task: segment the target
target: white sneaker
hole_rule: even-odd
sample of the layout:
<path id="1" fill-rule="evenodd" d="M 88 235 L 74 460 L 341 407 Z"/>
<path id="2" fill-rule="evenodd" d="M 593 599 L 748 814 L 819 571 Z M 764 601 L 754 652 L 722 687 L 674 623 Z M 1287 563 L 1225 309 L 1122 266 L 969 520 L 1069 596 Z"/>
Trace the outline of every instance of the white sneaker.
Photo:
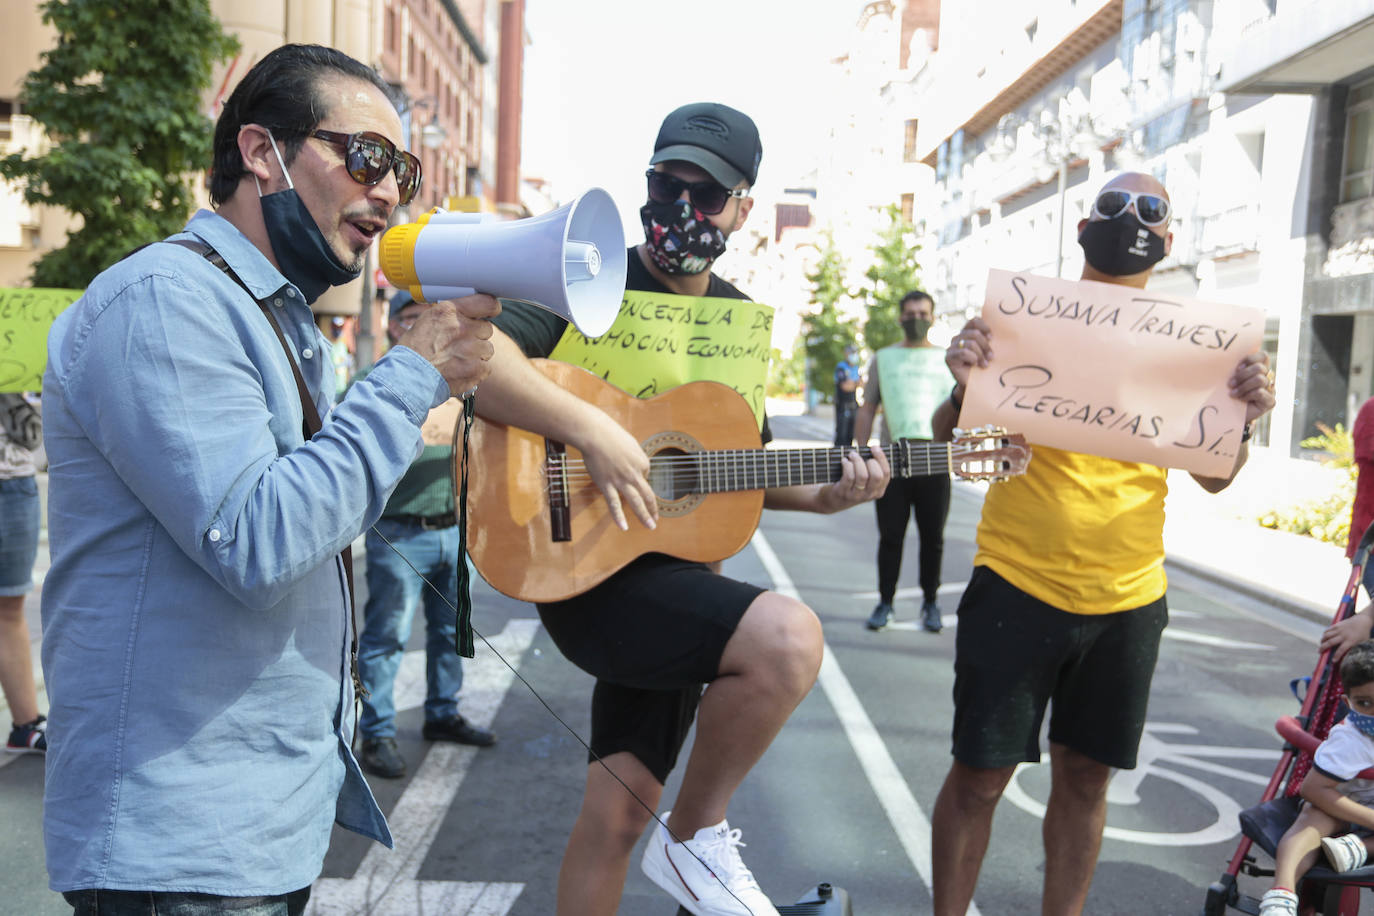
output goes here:
<path id="1" fill-rule="evenodd" d="M 740 840 L 741 830 L 730 828 L 726 820 L 716 825 L 700 829 L 692 838 L 682 843 L 675 843 L 665 827 L 657 823 L 651 826 L 651 836 L 641 860 L 641 869 L 649 879 L 672 896 L 694 916 L 779 916 L 777 910 L 764 894 L 740 857 L 737 847 L 745 845 Z M 666 824 L 670 812 L 664 812 L 660 819 Z"/>
<path id="2" fill-rule="evenodd" d="M 1260 916 L 1297 916 L 1297 906 L 1298 900 L 1295 894 L 1290 891 L 1279 888 L 1274 888 L 1264 894 L 1260 901 L 1259 910 Z"/>
<path id="3" fill-rule="evenodd" d="M 1352 833 L 1340 836 L 1322 838 L 1322 846 L 1330 863 L 1335 871 L 1342 873 L 1356 869 L 1363 865 L 1367 856 L 1367 850 L 1361 838 Z"/>

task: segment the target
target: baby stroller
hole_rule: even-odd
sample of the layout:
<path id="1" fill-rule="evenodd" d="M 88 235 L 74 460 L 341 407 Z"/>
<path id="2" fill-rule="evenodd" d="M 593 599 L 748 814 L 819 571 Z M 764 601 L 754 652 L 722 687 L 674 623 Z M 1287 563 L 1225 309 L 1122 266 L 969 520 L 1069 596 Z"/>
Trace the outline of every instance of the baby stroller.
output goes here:
<path id="1" fill-rule="evenodd" d="M 1224 874 L 1208 888 L 1202 916 L 1222 916 L 1229 910 L 1256 915 L 1259 910 L 1259 899 L 1238 892 L 1237 874 L 1273 877 L 1273 867 L 1263 867 L 1250 852 L 1256 844 L 1273 859 L 1280 839 L 1296 818 L 1302 801 L 1299 793 L 1317 748 L 1336 721 L 1340 706 L 1340 681 L 1330 650 L 1321 652 L 1298 716 L 1282 716 L 1274 726 L 1284 741 L 1282 755 L 1259 803 L 1239 814 L 1242 838 Z M 1327 916 L 1357 916 L 1361 888 L 1374 886 L 1374 864 L 1341 874 L 1319 863 L 1298 881 L 1299 914 Z M 1374 524 L 1364 532 L 1353 558 L 1350 575 L 1332 623 L 1340 622 L 1354 613 L 1363 576 L 1374 542 Z M 1359 773 L 1362 778 L 1374 778 L 1373 768 Z"/>

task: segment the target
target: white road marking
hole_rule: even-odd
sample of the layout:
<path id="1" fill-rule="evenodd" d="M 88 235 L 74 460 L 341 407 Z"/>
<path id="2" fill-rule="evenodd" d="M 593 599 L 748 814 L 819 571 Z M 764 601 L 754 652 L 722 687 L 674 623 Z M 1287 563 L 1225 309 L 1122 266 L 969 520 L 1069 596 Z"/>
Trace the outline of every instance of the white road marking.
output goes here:
<path id="1" fill-rule="evenodd" d="M 1223 648 L 1244 649 L 1274 651 L 1275 646 L 1229 639 L 1180 629 L 1170 625 L 1165 628 L 1162 634 L 1164 638 L 1178 641 Z"/>
<path id="2" fill-rule="evenodd" d="M 923 598 L 923 592 L 919 587 L 899 588 L 894 594 L 894 601 L 906 599 L 918 600 Z M 968 582 L 946 583 L 940 586 L 937 592 L 938 595 L 961 594 L 967 586 Z M 879 593 L 874 590 L 854 593 L 852 597 L 857 600 L 871 600 L 876 601 L 879 597 Z"/>
<path id="3" fill-rule="evenodd" d="M 371 916 L 420 916 L 437 913 L 473 916 L 505 916 L 525 886 L 519 883 L 418 880 L 418 873 L 479 748 L 442 742 L 433 744 L 388 818 L 396 848 L 390 850 L 374 843 L 351 879 L 324 878 L 315 883 L 307 913 L 322 916 L 364 915 Z M 514 680 L 514 673 L 480 640 L 473 660 L 466 661 L 460 707 L 464 716 L 480 727 L 489 728 L 504 697 Z M 511 619 L 502 633 L 491 639 L 493 649 L 516 665 L 531 643 L 540 623 L 536 618 Z M 423 701 L 423 652 L 420 652 L 421 696 Z"/>
<path id="4" fill-rule="evenodd" d="M 876 796 L 915 870 L 929 891 L 932 885 L 931 864 L 931 829 L 929 821 L 908 786 L 884 742 L 840 666 L 833 652 L 827 644 L 818 679 L 819 684 L 834 708 Z M 752 545 L 773 582 L 775 591 L 798 600 L 802 600 L 793 582 L 761 531 L 756 531 Z M 976 905 L 971 903 L 967 913 L 971 916 L 980 916 Z"/>

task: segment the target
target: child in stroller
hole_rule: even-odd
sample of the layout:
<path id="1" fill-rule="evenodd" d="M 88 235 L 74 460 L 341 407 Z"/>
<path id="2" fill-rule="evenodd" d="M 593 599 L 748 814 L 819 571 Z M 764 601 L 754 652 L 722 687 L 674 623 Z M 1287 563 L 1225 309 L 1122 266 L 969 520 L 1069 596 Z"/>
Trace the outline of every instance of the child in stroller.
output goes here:
<path id="1" fill-rule="evenodd" d="M 1351 648 L 1339 664 L 1348 715 L 1332 729 L 1314 755 L 1312 768 L 1302 783 L 1301 794 L 1306 802 L 1296 820 L 1281 839 L 1276 854 L 1275 885 L 1260 901 L 1260 916 L 1292 916 L 1297 913 L 1296 882 L 1316 861 L 1319 848 L 1324 851 L 1333 869 L 1341 873 L 1363 866 L 1368 854 L 1368 845 L 1363 835 L 1349 831 L 1352 824 L 1374 833 L 1374 780 L 1353 778 L 1358 773 L 1374 765 L 1374 640 L 1366 640 Z"/>

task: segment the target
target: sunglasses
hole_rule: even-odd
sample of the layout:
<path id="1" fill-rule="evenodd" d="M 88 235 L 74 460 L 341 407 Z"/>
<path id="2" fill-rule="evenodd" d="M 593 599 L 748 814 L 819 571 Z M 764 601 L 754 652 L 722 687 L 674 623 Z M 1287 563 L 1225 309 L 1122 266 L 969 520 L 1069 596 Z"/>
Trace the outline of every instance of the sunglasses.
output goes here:
<path id="1" fill-rule="evenodd" d="M 745 198 L 749 193 L 747 189 L 728 189 L 715 181 L 686 182 L 667 173 L 650 169 L 645 173 L 648 180 L 648 194 L 651 201 L 658 203 L 669 203 L 679 200 L 684 190 L 688 192 L 691 205 L 705 215 L 715 215 L 722 211 L 730 198 Z"/>
<path id="2" fill-rule="evenodd" d="M 1100 192 L 1094 204 L 1094 213 L 1104 219 L 1113 219 L 1121 215 L 1134 202 L 1137 217 L 1144 225 L 1153 227 L 1161 225 L 1169 219 L 1171 211 L 1169 201 L 1159 195 L 1122 190 L 1113 189 Z"/>
<path id="3" fill-rule="evenodd" d="M 318 129 L 309 135 L 344 150 L 346 169 L 354 181 L 366 186 L 374 186 L 383 180 L 388 172 L 394 172 L 399 193 L 399 205 L 408 204 L 415 196 L 421 184 L 421 162 L 410 152 L 398 151 L 395 145 L 385 137 L 372 132 L 345 134 Z"/>

